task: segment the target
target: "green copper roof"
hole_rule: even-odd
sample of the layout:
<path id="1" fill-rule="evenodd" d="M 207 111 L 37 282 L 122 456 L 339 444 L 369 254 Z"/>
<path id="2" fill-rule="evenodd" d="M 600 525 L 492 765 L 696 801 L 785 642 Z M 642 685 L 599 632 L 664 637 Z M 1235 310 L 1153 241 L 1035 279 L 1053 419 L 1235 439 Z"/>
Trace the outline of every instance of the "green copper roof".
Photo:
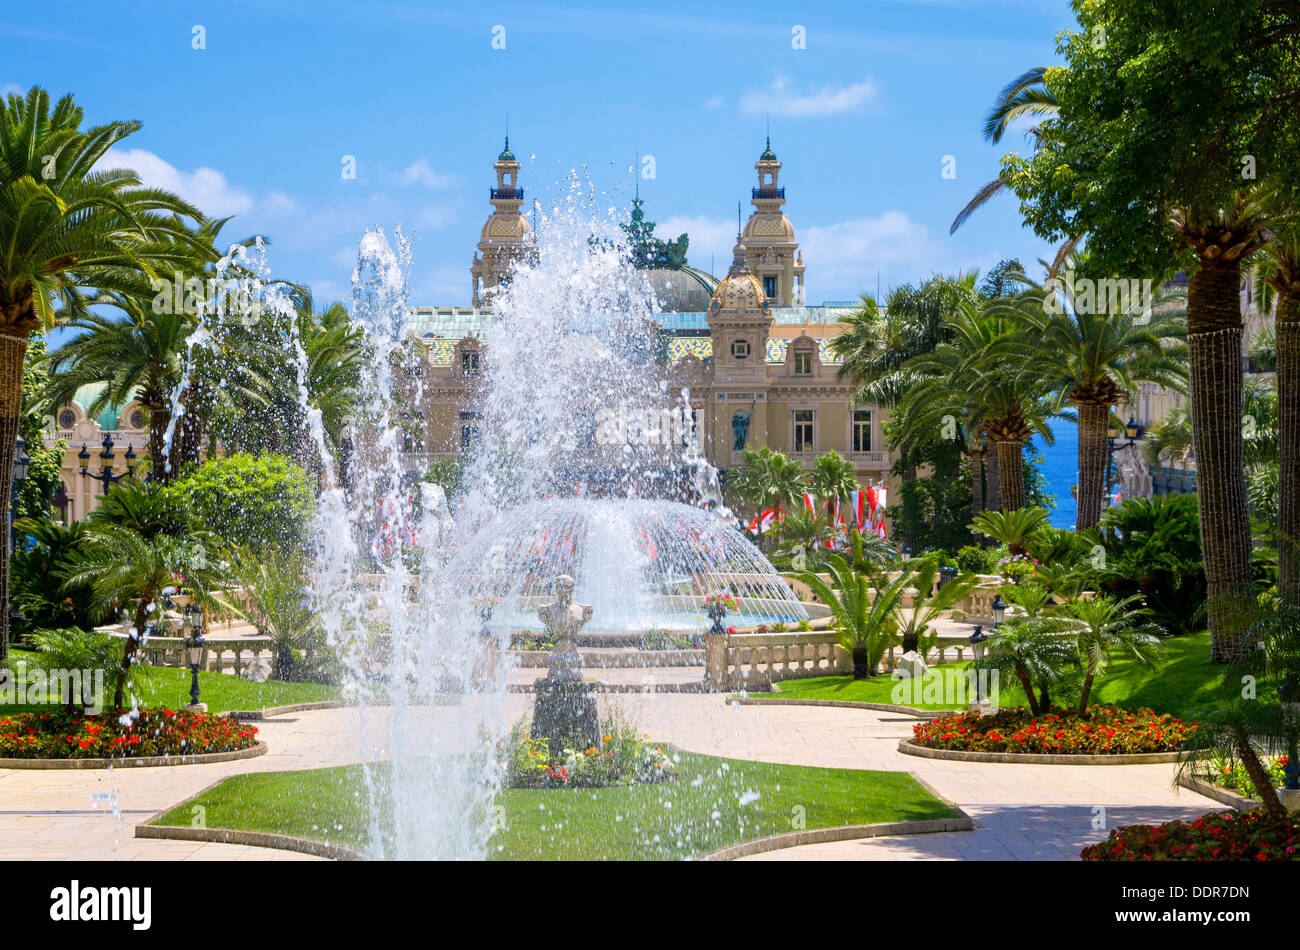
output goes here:
<path id="1" fill-rule="evenodd" d="M 770 137 L 768 137 L 765 150 L 760 157 L 760 161 L 777 161 L 777 157 L 770 147 Z"/>
<path id="2" fill-rule="evenodd" d="M 505 139 L 505 147 L 498 157 L 498 161 L 504 161 L 513 162 L 517 160 L 509 148 L 508 139 L 508 134 Z"/>

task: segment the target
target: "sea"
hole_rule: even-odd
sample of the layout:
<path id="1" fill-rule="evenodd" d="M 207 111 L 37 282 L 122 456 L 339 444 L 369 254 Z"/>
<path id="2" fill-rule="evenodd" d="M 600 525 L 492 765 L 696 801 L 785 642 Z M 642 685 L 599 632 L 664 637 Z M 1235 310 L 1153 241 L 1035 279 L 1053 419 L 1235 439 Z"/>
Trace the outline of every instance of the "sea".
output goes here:
<path id="1" fill-rule="evenodd" d="M 1050 426 L 1054 437 L 1054 444 L 1050 446 L 1044 444 L 1040 438 L 1034 436 L 1033 444 L 1042 455 L 1041 470 L 1048 490 L 1055 500 L 1055 508 L 1050 513 L 1050 523 L 1055 528 L 1074 528 L 1077 512 L 1076 501 L 1071 489 L 1077 482 L 1077 424 L 1069 420 L 1053 420 Z"/>

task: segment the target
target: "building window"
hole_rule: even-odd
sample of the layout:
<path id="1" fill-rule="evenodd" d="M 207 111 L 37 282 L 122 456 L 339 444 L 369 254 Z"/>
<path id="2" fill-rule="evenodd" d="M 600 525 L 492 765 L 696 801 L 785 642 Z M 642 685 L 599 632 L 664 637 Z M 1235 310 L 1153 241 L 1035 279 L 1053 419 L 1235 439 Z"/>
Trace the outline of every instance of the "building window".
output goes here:
<path id="1" fill-rule="evenodd" d="M 774 297 L 777 295 L 777 280 L 775 276 L 765 276 L 763 279 L 764 292 L 767 297 Z"/>
<path id="2" fill-rule="evenodd" d="M 852 452 L 870 452 L 872 444 L 871 426 L 872 418 L 871 410 L 863 409 L 854 409 L 852 419 Z"/>
<path id="3" fill-rule="evenodd" d="M 730 349 L 732 357 L 738 360 L 746 359 L 749 355 L 750 351 L 750 343 L 746 340 L 736 340 L 732 342 Z"/>
<path id="4" fill-rule="evenodd" d="M 467 352 L 462 354 L 461 360 L 463 377 L 475 377 L 479 375 L 480 368 L 479 355 L 477 352 Z"/>
<path id="5" fill-rule="evenodd" d="M 799 453 L 811 452 L 815 450 L 814 439 L 814 410 L 808 409 L 806 410 L 795 410 L 793 414 L 794 429 L 793 436 L 794 452 Z"/>
<path id="6" fill-rule="evenodd" d="M 813 355 L 811 351 L 796 351 L 793 356 L 794 375 L 799 376 L 811 376 L 813 371 Z"/>

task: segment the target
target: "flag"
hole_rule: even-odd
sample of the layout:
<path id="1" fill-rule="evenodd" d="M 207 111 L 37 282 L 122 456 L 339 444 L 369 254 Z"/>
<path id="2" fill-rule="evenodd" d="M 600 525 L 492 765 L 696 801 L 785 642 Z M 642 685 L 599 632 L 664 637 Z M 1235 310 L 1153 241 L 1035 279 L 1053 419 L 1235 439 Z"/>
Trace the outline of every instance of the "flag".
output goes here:
<path id="1" fill-rule="evenodd" d="M 810 493 L 806 492 L 803 495 L 804 505 L 809 514 L 815 514 L 815 506 L 813 497 Z"/>
<path id="2" fill-rule="evenodd" d="M 750 522 L 749 529 L 752 533 L 760 535 L 770 528 L 776 519 L 775 510 L 769 508 Z"/>

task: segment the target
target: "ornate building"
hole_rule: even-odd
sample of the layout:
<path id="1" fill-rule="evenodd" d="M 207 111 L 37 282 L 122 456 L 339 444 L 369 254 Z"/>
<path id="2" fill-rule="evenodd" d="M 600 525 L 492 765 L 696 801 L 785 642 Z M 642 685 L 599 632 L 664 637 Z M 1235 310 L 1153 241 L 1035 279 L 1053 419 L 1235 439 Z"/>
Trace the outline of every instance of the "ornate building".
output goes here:
<path id="1" fill-rule="evenodd" d="M 472 289 L 471 299 L 475 308 L 489 302 L 493 290 L 508 276 L 511 264 L 528 253 L 532 238 L 527 218 L 520 210 L 524 199 L 524 191 L 518 184 L 519 163 L 510 149 L 507 135 L 504 148 L 493 165 L 498 183 L 490 189 L 490 200 L 494 210 L 483 226 L 471 267 Z"/>
<path id="2" fill-rule="evenodd" d="M 643 269 L 660 308 L 658 317 L 673 392 L 688 387 L 696 423 L 702 429 L 705 454 L 715 466 L 724 469 L 740 464 L 742 448 L 766 446 L 785 452 L 810 469 L 817 456 L 834 449 L 852 461 L 861 484 L 890 484 L 891 453 L 883 442 L 879 408 L 854 402 L 855 386 L 836 377 L 839 367 L 827 349 L 857 305 L 851 302 L 804 305 L 804 264 L 793 226 L 783 209 L 785 194 L 777 179 L 782 166 L 768 144 L 756 165 L 760 186 L 752 190 L 754 210 L 737 240 L 730 269 L 721 279 L 685 263 L 686 235 L 673 242 L 656 239 L 640 198 L 635 198 L 627 231 L 635 265 Z M 493 322 L 489 290 L 502 280 L 510 259 L 528 253 L 531 237 L 518 210 L 523 192 L 513 177 L 508 200 L 500 198 L 504 172 L 516 173 L 519 166 L 507 149 L 497 161 L 498 187 L 492 190 L 493 209 L 471 271 L 475 294 L 469 307 L 414 307 L 408 317 L 407 332 L 425 346 L 426 364 L 420 368 L 418 421 L 405 447 L 411 472 L 421 471 L 438 459 L 458 457 L 471 448 L 479 432 L 475 401 L 479 376 L 491 358 Z M 501 215 L 510 216 L 511 225 L 494 224 Z"/>

